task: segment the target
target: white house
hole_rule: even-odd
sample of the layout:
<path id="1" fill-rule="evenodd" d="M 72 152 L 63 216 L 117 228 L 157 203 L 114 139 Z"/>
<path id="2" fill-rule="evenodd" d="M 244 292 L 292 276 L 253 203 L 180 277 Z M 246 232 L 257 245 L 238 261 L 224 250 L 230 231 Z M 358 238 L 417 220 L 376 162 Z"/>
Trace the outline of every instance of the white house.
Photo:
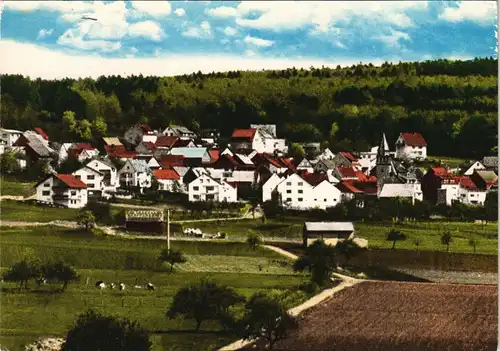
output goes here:
<path id="1" fill-rule="evenodd" d="M 237 202 L 237 189 L 233 187 L 224 181 L 219 181 L 212 178 L 209 175 L 203 174 L 188 184 L 188 197 L 190 202 L 202 201 L 225 202 Z"/>
<path id="2" fill-rule="evenodd" d="M 487 190 L 485 189 L 481 189 L 468 177 L 462 177 L 460 180 L 460 186 L 458 192 L 458 201 L 464 204 L 468 205 L 483 206 L 486 198 Z"/>
<path id="3" fill-rule="evenodd" d="M 321 154 L 316 157 L 317 160 L 332 160 L 335 158 L 335 154 L 333 154 L 329 148 L 326 148 Z"/>
<path id="4" fill-rule="evenodd" d="M 12 147 L 13 145 L 17 140 L 23 133 L 22 131 L 10 129 L 0 128 L 0 140 L 4 141 L 6 146 L 8 147 Z"/>
<path id="5" fill-rule="evenodd" d="M 310 161 L 305 158 L 299 161 L 301 162 L 295 160 L 291 161 L 295 164 L 296 164 L 296 169 L 299 170 L 304 170 L 310 173 L 312 173 L 314 172 L 314 168 Z M 298 163 L 298 164 L 295 163 L 299 162 Z M 296 162 L 293 162 L 294 161 Z"/>
<path id="6" fill-rule="evenodd" d="M 123 166 L 118 172 L 120 187 L 139 187 L 142 193 L 144 188 L 148 188 L 151 187 L 152 175 L 151 171 L 148 167 L 146 162 L 143 160 L 128 159 Z"/>
<path id="7" fill-rule="evenodd" d="M 423 160 L 427 158 L 427 143 L 423 137 L 420 133 L 401 133 L 396 142 L 396 152 L 395 156 L 399 159 L 406 159 Z"/>
<path id="8" fill-rule="evenodd" d="M 58 152 L 58 162 L 59 164 L 63 162 L 63 161 L 67 159 L 69 152 L 73 145 L 73 143 L 63 143 L 59 149 Z"/>
<path id="9" fill-rule="evenodd" d="M 282 179 L 275 175 L 271 176 L 263 186 L 263 201 L 271 200 L 272 191 L 277 191 L 280 196 L 282 202 L 285 207 L 303 210 L 318 208 L 325 209 L 329 207 L 333 207 L 340 203 L 341 197 L 341 191 L 326 179 L 325 175 L 320 177 L 317 175 L 300 176 L 299 174 L 294 173 Z M 273 185 L 279 183 L 272 189 Z"/>
<path id="10" fill-rule="evenodd" d="M 88 197 L 101 197 L 103 194 L 103 184 L 104 174 L 99 171 L 88 166 L 85 166 L 72 173 L 77 179 L 83 181 L 87 186 L 88 193 Z"/>
<path id="11" fill-rule="evenodd" d="M 88 201 L 87 194 L 87 185 L 83 182 L 72 175 L 68 174 L 53 174 L 36 184 L 36 200 L 42 202 L 55 204 L 71 208 L 81 208 L 86 206 Z"/>
<path id="12" fill-rule="evenodd" d="M 408 183 L 401 184 L 399 183 L 386 183 L 381 185 L 383 186 L 378 189 L 378 198 L 407 198 L 411 199 L 412 203 L 416 200 L 423 201 L 423 194 L 421 188 L 421 184 L 419 183 L 412 184 Z"/>
<path id="13" fill-rule="evenodd" d="M 187 139 L 196 138 L 196 134 L 194 132 L 183 126 L 176 125 L 173 125 L 169 126 L 163 130 L 162 134 L 166 136 L 171 136 L 178 137 L 182 139 Z"/>
<path id="14" fill-rule="evenodd" d="M 98 171 L 103 174 L 102 183 L 102 189 L 105 194 L 110 194 L 114 193 L 119 185 L 117 173 L 117 170 L 113 163 L 106 159 L 104 160 L 92 160 L 85 165 L 89 167 Z"/>
<path id="15" fill-rule="evenodd" d="M 159 184 L 159 190 L 167 191 L 172 192 L 182 192 L 182 188 L 181 179 L 178 173 L 173 169 L 159 169 L 154 171 L 153 170 L 153 175 L 157 180 Z"/>
<path id="16" fill-rule="evenodd" d="M 262 202 L 270 201 L 272 198 L 272 194 L 275 189 L 276 189 L 277 185 L 281 183 L 285 178 L 283 178 L 279 176 L 275 173 L 273 173 L 269 179 L 263 184 L 262 189 Z"/>
<path id="17" fill-rule="evenodd" d="M 473 174 L 475 170 L 484 170 L 487 168 L 479 161 L 474 161 L 476 162 L 472 162 L 462 167 L 461 167 L 463 175 L 469 176 Z"/>
<path id="18" fill-rule="evenodd" d="M 268 124 L 251 124 L 250 127 L 251 129 L 255 129 L 260 135 L 263 142 L 263 149 L 253 148 L 258 152 L 263 152 L 271 154 L 275 152 L 282 153 L 288 153 L 288 148 L 286 145 L 286 140 L 277 138 L 276 125 Z"/>

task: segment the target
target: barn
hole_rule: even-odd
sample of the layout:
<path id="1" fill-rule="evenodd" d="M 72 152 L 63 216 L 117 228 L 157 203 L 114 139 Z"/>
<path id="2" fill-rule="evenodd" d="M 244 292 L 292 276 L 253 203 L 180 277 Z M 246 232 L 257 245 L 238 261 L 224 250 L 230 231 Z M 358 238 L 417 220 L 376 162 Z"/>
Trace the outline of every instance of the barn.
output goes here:
<path id="1" fill-rule="evenodd" d="M 160 210 L 128 210 L 126 213 L 126 227 L 127 231 L 149 232 L 152 233 L 165 233 L 164 212 Z"/>
<path id="2" fill-rule="evenodd" d="M 354 226 L 352 222 L 305 222 L 303 229 L 303 245 L 306 246 L 310 245 L 312 242 L 318 239 L 322 239 L 328 244 L 336 245 L 338 240 L 348 239 L 352 239 L 354 236 Z"/>

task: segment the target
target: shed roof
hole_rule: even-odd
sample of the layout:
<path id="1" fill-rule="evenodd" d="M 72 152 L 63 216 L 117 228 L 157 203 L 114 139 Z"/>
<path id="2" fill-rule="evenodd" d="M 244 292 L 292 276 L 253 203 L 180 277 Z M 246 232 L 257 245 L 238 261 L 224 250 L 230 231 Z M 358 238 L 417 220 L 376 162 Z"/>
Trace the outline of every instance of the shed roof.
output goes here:
<path id="1" fill-rule="evenodd" d="M 158 179 L 169 180 L 179 180 L 180 178 L 179 174 L 173 169 L 163 169 L 159 170 L 156 170 L 153 172 L 155 177 Z"/>
<path id="2" fill-rule="evenodd" d="M 427 146 L 427 143 L 423 137 L 420 133 L 401 133 L 403 140 L 407 146 L 418 146 L 420 147 Z"/>
<path id="3" fill-rule="evenodd" d="M 309 231 L 314 231 L 318 232 L 327 231 L 343 231 L 350 232 L 354 231 L 354 226 L 352 222 L 305 222 L 304 225 L 306 230 Z"/>
<path id="4" fill-rule="evenodd" d="M 64 183 L 65 184 L 70 188 L 87 188 L 87 186 L 84 182 L 79 179 L 77 179 L 74 175 L 68 174 L 55 174 L 54 176 Z"/>
<path id="5" fill-rule="evenodd" d="M 250 128 L 247 129 L 236 129 L 233 131 L 232 138 L 244 139 L 248 139 L 252 142 L 256 132 L 256 129 Z"/>

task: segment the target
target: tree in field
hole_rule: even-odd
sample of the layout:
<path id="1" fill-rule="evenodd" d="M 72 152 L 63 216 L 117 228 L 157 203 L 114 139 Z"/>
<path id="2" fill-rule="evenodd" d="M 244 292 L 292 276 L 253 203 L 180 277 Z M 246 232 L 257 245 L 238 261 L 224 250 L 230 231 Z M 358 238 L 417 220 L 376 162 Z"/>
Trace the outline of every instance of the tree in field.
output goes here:
<path id="1" fill-rule="evenodd" d="M 170 272 L 172 272 L 175 264 L 179 264 L 187 262 L 187 260 L 181 251 L 163 249 L 160 254 L 159 258 L 158 259 L 163 262 L 166 262 L 170 264 Z"/>
<path id="2" fill-rule="evenodd" d="M 474 238 L 470 238 L 472 239 L 469 239 L 468 244 L 470 246 L 473 248 L 473 252 L 476 253 L 476 249 L 478 244 L 478 240 Z"/>
<path id="3" fill-rule="evenodd" d="M 121 319 L 111 316 L 105 316 L 92 310 L 90 310 L 79 316 L 74 327 L 67 334 L 65 343 L 63 344 L 62 351 L 95 351 L 99 350 L 116 351 L 147 351 L 151 349 L 152 344 L 149 339 L 148 332 L 140 327 L 137 322 L 132 322 L 125 318 Z"/>
<path id="4" fill-rule="evenodd" d="M 419 248 L 419 247 L 421 244 L 421 240 L 417 238 L 417 239 L 414 240 L 414 245 L 416 246 L 417 252 Z"/>
<path id="5" fill-rule="evenodd" d="M 298 328 L 298 324 L 295 318 L 291 316 L 280 302 L 262 293 L 257 293 L 246 303 L 245 307 L 247 311 L 241 321 L 241 332 L 244 339 L 249 340 L 264 339 L 267 343 L 269 349 L 272 350 L 276 342 L 287 338 L 290 334 L 290 332 Z"/>
<path id="6" fill-rule="evenodd" d="M 217 320 L 227 315 L 230 307 L 245 301 L 244 297 L 239 295 L 231 288 L 217 284 L 216 282 L 210 280 L 202 279 L 199 283 L 195 283 L 180 289 L 175 295 L 171 306 L 166 316 L 171 319 L 181 315 L 185 318 L 194 319 L 196 322 L 196 330 L 198 331 L 203 321 L 210 320 Z"/>
<path id="7" fill-rule="evenodd" d="M 21 169 L 19 164 L 17 160 L 19 155 L 16 153 L 10 150 L 6 150 L 0 157 L 0 170 L 1 168 L 3 174 L 14 174 L 19 173 Z"/>
<path id="8" fill-rule="evenodd" d="M 290 148 L 289 146 L 288 154 L 289 156 L 294 158 L 295 159 L 301 159 L 305 157 L 305 151 L 302 145 L 301 145 L 297 143 L 291 143 Z"/>
<path id="9" fill-rule="evenodd" d="M 484 219 L 486 222 L 493 221 L 497 221 L 498 219 L 498 192 L 496 191 L 491 191 L 486 194 L 486 198 L 484 204 Z"/>
<path id="10" fill-rule="evenodd" d="M 441 242 L 442 244 L 447 246 L 447 251 L 449 251 L 449 247 L 451 243 L 453 240 L 450 232 L 448 231 L 444 232 L 441 237 Z"/>
<path id="11" fill-rule="evenodd" d="M 19 290 L 21 290 L 23 286 L 27 290 L 27 282 L 39 276 L 40 269 L 39 265 L 34 262 L 30 262 L 24 259 L 23 261 L 13 264 L 6 273 L 3 274 L 3 280 L 7 282 L 14 282 L 19 283 Z"/>
<path id="12" fill-rule="evenodd" d="M 261 237 L 256 234 L 252 233 L 247 236 L 247 240 L 246 241 L 249 246 L 251 250 L 253 250 L 257 249 L 258 246 L 262 244 L 262 240 Z"/>
<path id="13" fill-rule="evenodd" d="M 335 248 L 337 252 L 345 257 L 345 264 L 347 265 L 350 259 L 351 259 L 357 256 L 362 253 L 365 249 L 361 247 L 352 239 L 345 239 L 347 240 L 340 241 L 336 244 Z"/>
<path id="14" fill-rule="evenodd" d="M 322 286 L 328 281 L 331 275 L 335 270 L 337 266 L 337 254 L 334 247 L 326 244 L 323 240 L 317 240 L 305 249 L 305 254 L 295 261 L 293 267 L 294 271 L 303 271 L 307 268 L 311 274 L 312 282 Z"/>
<path id="15" fill-rule="evenodd" d="M 394 229 L 393 229 L 389 231 L 386 238 L 387 241 L 392 241 L 393 243 L 392 249 L 395 249 L 396 242 L 399 241 L 403 241 L 407 239 L 407 236 L 399 231 Z"/>
<path id="16" fill-rule="evenodd" d="M 77 224 L 85 228 L 86 231 L 89 231 L 95 227 L 95 218 L 94 214 L 90 211 L 86 210 L 82 211 L 80 211 L 77 216 Z"/>
<path id="17" fill-rule="evenodd" d="M 79 277 L 74 269 L 70 266 L 62 261 L 57 261 L 59 262 L 49 263 L 45 264 L 41 269 L 44 277 L 49 281 L 55 281 L 59 282 L 63 284 L 62 289 L 64 291 L 66 290 L 68 283 L 79 280 Z"/>

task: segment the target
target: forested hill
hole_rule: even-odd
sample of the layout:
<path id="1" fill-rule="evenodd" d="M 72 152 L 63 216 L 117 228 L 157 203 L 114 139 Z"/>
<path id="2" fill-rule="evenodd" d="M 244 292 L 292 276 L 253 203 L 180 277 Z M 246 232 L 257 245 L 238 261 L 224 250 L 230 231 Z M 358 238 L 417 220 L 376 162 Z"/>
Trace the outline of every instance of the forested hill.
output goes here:
<path id="1" fill-rule="evenodd" d="M 428 142 L 430 155 L 477 157 L 496 153 L 497 135 L 497 59 L 486 58 L 469 61 L 451 61 L 445 60 L 392 64 L 386 63 L 379 67 L 361 64 L 350 67 L 297 69 L 293 68 L 279 71 L 235 72 L 204 74 L 199 73 L 174 77 L 113 76 L 94 79 L 33 80 L 19 75 L 5 75 L 1 77 L 1 123 L 3 127 L 25 130 L 39 125 L 47 131 L 52 140 L 68 140 L 95 139 L 102 135 L 121 135 L 128 126 L 140 122 L 148 123 L 154 128 L 163 127 L 172 122 L 183 124 L 192 128 L 216 128 L 227 138 L 235 127 L 248 127 L 250 123 L 272 123 L 278 125 L 278 133 L 291 141 L 323 141 L 333 148 L 362 151 L 370 145 L 378 144 L 381 132 L 385 131 L 391 145 L 400 131 L 422 132 Z"/>

